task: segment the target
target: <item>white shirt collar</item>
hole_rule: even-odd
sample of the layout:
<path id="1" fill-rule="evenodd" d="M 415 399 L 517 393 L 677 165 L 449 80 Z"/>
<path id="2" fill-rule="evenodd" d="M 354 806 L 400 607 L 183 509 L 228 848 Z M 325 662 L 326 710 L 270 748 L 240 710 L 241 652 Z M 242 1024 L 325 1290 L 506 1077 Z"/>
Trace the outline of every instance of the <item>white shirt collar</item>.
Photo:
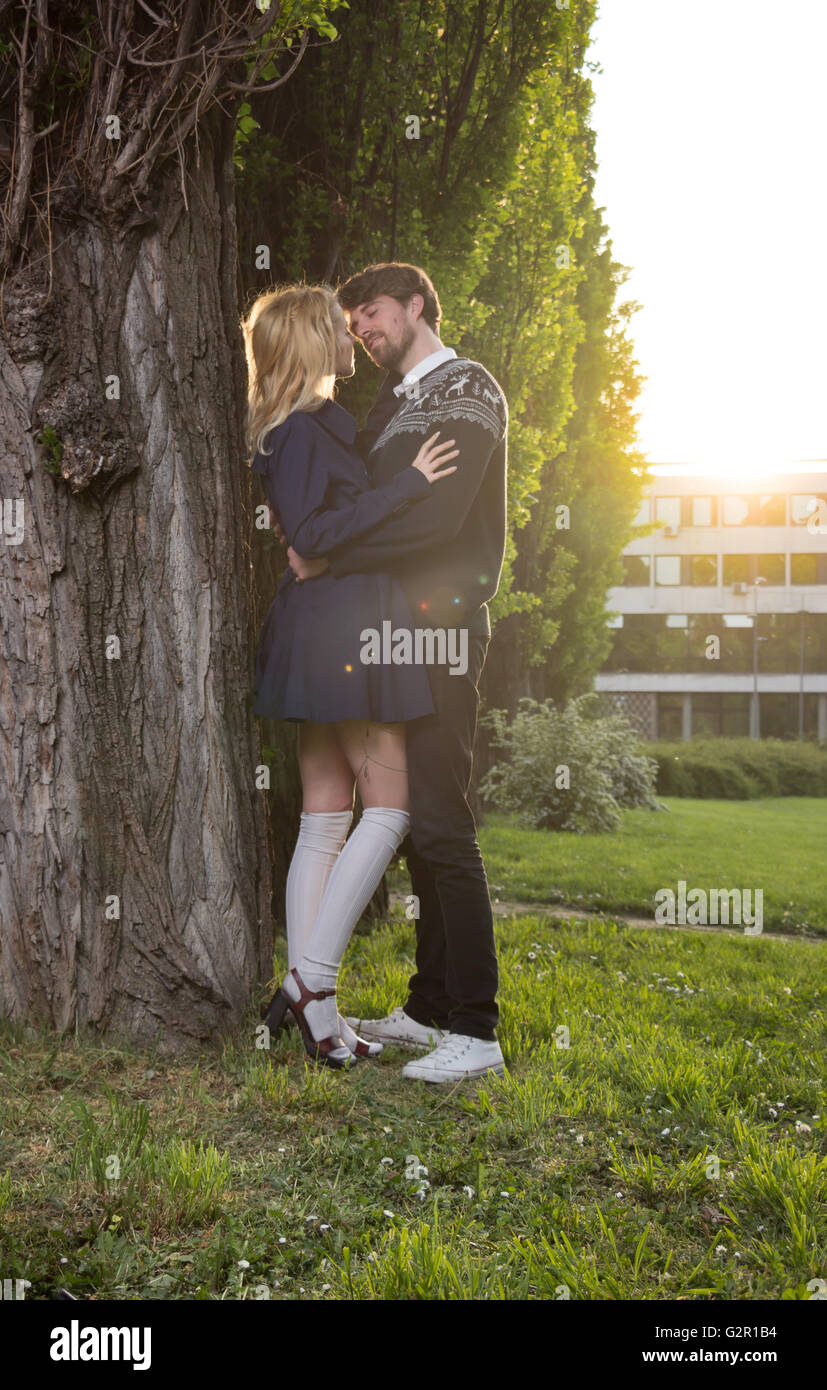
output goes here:
<path id="1" fill-rule="evenodd" d="M 404 394 L 409 386 L 420 379 L 426 374 L 444 362 L 457 357 L 455 349 L 444 347 L 430 354 L 421 360 L 407 372 L 400 383 L 392 388 L 396 397 Z"/>

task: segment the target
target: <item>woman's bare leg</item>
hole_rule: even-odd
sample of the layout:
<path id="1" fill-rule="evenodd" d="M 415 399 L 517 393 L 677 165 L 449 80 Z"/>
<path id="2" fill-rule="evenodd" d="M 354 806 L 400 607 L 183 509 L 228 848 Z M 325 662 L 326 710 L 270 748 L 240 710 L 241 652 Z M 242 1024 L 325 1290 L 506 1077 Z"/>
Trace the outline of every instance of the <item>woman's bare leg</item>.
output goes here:
<path id="1" fill-rule="evenodd" d="M 385 724 L 356 721 L 340 721 L 335 726 L 338 742 L 356 780 L 363 807 L 386 807 L 408 811 L 408 790 L 405 727 L 403 723 Z"/>
<path id="2" fill-rule="evenodd" d="M 307 721 L 298 726 L 297 753 L 303 791 L 302 809 L 310 813 L 328 813 L 352 811 L 354 802 L 354 774 L 339 742 L 336 725 L 314 723 Z"/>

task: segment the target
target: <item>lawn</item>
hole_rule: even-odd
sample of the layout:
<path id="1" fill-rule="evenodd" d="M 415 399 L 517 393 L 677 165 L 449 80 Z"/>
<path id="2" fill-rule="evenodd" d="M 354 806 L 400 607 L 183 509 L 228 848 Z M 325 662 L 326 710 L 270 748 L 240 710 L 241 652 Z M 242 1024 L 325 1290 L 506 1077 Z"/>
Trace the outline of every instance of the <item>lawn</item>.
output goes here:
<path id="1" fill-rule="evenodd" d="M 808 1281 L 827 1276 L 827 1161 L 824 1157 L 824 1001 L 827 961 L 822 943 L 631 927 L 527 915 L 498 921 L 505 1078 L 438 1088 L 401 1079 L 408 1053 L 396 1048 L 346 1074 L 308 1069 L 295 1032 L 279 1035 L 264 1049 L 254 1008 L 237 1037 L 194 1060 L 173 1060 L 76 1037 L 57 1042 L 20 1025 L 0 1024 L 0 1265 L 6 1277 L 29 1279 L 29 1297 L 51 1297 L 63 1286 L 80 1298 L 249 1299 L 809 1299 Z M 411 965 L 411 924 L 398 917 L 350 944 L 342 986 L 343 1008 L 371 1017 L 402 1001 Z"/>
<path id="2" fill-rule="evenodd" d="M 493 897 L 536 903 L 562 903 L 606 912 L 654 917 L 654 893 L 662 887 L 676 891 L 679 878 L 685 880 L 688 888 L 746 888 L 763 890 L 763 930 L 805 935 L 827 935 L 827 798 L 788 798 L 742 801 L 659 798 L 669 810 L 658 812 L 640 809 L 624 811 L 621 827 L 616 833 L 587 835 L 526 829 L 502 815 L 492 814 L 480 828 L 479 836 Z M 401 890 L 408 881 L 401 873 L 392 881 Z"/>

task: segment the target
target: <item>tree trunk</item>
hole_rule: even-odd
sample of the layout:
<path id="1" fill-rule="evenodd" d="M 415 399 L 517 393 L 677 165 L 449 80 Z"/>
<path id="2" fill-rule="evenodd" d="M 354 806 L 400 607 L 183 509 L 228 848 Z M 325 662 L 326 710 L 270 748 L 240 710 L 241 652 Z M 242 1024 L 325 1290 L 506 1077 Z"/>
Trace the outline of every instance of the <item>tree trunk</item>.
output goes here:
<path id="1" fill-rule="evenodd" d="M 272 970 L 271 874 L 267 850 L 266 797 L 256 784 L 261 758 L 252 710 L 250 494 L 244 426 L 245 370 L 238 321 L 231 122 L 215 109 L 202 121 L 186 167 L 168 163 L 152 194 L 158 217 L 119 235 L 97 218 L 55 220 L 48 253 L 4 282 L 0 374 L 0 474 L 7 524 L 22 501 L 25 532 L 19 544 L 6 525 L 0 547 L 0 1013 L 64 1028 L 87 1025 L 174 1053 L 237 1028 L 256 981 Z M 61 443 L 60 476 L 47 469 L 54 435 Z"/>

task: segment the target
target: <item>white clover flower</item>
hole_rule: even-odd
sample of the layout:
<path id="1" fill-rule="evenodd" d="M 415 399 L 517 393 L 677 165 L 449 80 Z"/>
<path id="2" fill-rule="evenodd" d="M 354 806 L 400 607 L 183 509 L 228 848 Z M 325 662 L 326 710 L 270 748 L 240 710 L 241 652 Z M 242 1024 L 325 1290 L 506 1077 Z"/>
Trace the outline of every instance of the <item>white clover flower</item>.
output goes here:
<path id="1" fill-rule="evenodd" d="M 470 1199 L 475 1195 L 474 1189 L 469 1185 L 464 1185 L 463 1190 L 464 1194 Z"/>
<path id="2" fill-rule="evenodd" d="M 239 1268 L 244 1269 L 250 1269 L 250 1262 L 246 1260 L 242 1259 L 237 1262 Z"/>
<path id="3" fill-rule="evenodd" d="M 385 1209 L 382 1214 L 389 1218 L 393 1218 L 395 1214 L 392 1211 Z"/>
<path id="4" fill-rule="evenodd" d="M 331 1229 L 331 1226 L 328 1224 L 323 1224 L 318 1228 L 322 1231 L 327 1231 Z"/>
<path id="5" fill-rule="evenodd" d="M 286 1238 L 282 1236 L 282 1237 L 279 1238 L 279 1244 L 283 1244 L 287 1243 Z"/>
<path id="6" fill-rule="evenodd" d="M 723 1245 L 718 1245 L 715 1249 L 715 1253 L 719 1255 L 726 1254 L 726 1247 Z"/>
<path id="7" fill-rule="evenodd" d="M 668 1127 L 661 1130 L 661 1137 L 667 1137 L 670 1133 L 670 1128 Z"/>
<path id="8" fill-rule="evenodd" d="M 326 1292 L 330 1290 L 331 1286 L 330 1284 L 325 1283 L 322 1287 L 322 1293 Z"/>
<path id="9" fill-rule="evenodd" d="M 797 1119 L 795 1126 L 796 1131 L 800 1133 L 811 1133 L 811 1126 Z"/>

